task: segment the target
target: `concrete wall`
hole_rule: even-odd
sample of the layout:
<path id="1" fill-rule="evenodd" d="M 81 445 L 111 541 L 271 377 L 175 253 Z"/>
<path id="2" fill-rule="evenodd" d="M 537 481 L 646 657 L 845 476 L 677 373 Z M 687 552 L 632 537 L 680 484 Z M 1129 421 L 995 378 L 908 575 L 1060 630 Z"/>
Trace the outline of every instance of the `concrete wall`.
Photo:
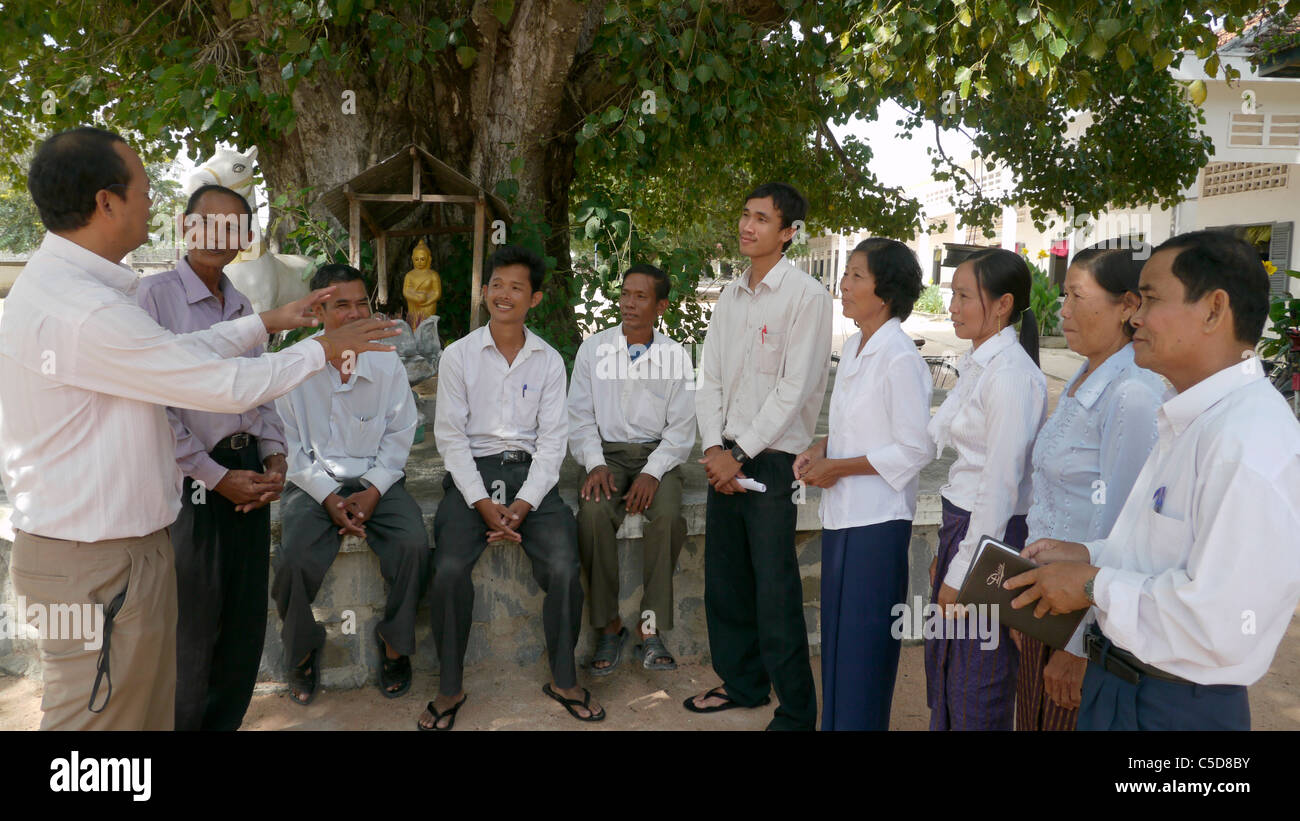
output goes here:
<path id="1" fill-rule="evenodd" d="M 376 558 L 359 538 L 347 538 L 314 604 L 315 615 L 327 630 L 322 683 L 329 688 L 359 687 L 377 681 L 378 652 L 372 634 L 384 606 L 386 591 Z M 528 559 L 516 545 L 489 545 L 474 570 L 476 604 L 466 667 L 490 660 L 508 660 L 541 676 L 546 675 L 545 652 L 540 620 L 543 595 L 532 579 Z M 675 629 L 664 634 L 670 650 L 683 662 L 709 661 L 703 597 L 704 493 L 688 490 L 683 503 L 689 534 L 675 576 Z M 800 506 L 796 543 L 804 593 L 804 610 L 813 653 L 820 651 L 821 544 L 815 489 L 810 487 L 807 502 Z M 935 553 L 940 510 L 937 494 L 921 495 L 910 551 L 910 601 L 916 594 L 928 601 L 928 565 Z M 638 619 L 641 590 L 640 517 L 630 517 L 620 532 L 622 615 L 629 623 Z M 40 665 L 34 640 L 0 638 L 0 672 L 26 676 L 39 675 Z M 284 679 L 279 619 L 270 601 L 268 580 L 268 626 L 259 680 L 275 683 Z M 417 622 L 418 650 L 411 663 L 419 670 L 437 671 L 427 598 L 422 603 Z M 11 541 L 0 537 L 0 603 L 14 604 L 9 568 Z M 588 662 L 595 642 L 591 628 L 584 625 L 578 652 L 579 664 Z M 273 563 L 279 540 L 278 509 L 273 509 L 272 539 Z M 436 501 L 423 502 L 426 526 L 431 534 Z M 355 631 L 344 634 L 346 611 L 352 611 Z M 561 494 L 576 509 L 576 487 Z"/>

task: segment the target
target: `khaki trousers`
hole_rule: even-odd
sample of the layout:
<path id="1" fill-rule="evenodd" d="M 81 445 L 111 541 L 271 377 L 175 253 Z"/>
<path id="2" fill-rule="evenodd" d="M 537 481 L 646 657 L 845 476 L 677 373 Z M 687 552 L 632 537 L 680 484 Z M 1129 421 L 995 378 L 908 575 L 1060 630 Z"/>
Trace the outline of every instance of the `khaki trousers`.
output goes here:
<path id="1" fill-rule="evenodd" d="M 164 528 L 142 537 L 79 543 L 16 532 L 11 565 L 15 594 L 25 599 L 29 625 L 35 627 L 35 614 L 48 614 L 38 642 L 44 681 L 41 730 L 173 730 L 176 677 L 177 584 L 169 532 Z M 125 589 L 126 595 L 109 631 L 101 628 L 101 619 L 72 618 L 71 613 L 91 614 L 101 606 L 105 616 L 112 600 Z M 91 692 L 96 680 L 105 633 L 109 638 L 109 674 L 101 681 L 93 703 L 98 713 L 90 711 Z"/>
<path id="2" fill-rule="evenodd" d="M 613 499 L 581 500 L 577 519 L 580 553 L 584 570 L 589 576 L 589 620 L 592 627 L 602 628 L 619 616 L 619 576 L 617 531 L 626 516 L 625 495 L 659 443 L 602 443 L 606 465 L 613 475 L 616 491 Z M 655 630 L 672 630 L 674 609 L 672 578 L 677 560 L 686 539 L 686 524 L 681 516 L 682 482 L 681 470 L 679 466 L 664 474 L 650 506 L 643 513 L 643 597 L 636 621 L 641 624 L 646 611 L 653 612 Z"/>

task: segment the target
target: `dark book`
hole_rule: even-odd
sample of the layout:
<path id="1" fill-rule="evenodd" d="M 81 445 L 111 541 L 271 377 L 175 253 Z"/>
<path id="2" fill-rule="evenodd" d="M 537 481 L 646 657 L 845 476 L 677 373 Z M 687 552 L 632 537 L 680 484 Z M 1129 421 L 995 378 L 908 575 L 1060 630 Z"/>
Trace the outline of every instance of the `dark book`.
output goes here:
<path id="1" fill-rule="evenodd" d="M 1009 590 L 1002 586 L 1006 580 L 1040 566 L 1033 561 L 1020 555 L 1019 550 L 985 535 L 977 546 L 975 558 L 957 595 L 957 603 L 993 606 L 1000 624 L 1017 630 L 1054 648 L 1064 648 L 1087 612 L 1087 608 L 1066 614 L 1049 614 L 1039 618 L 1034 616 L 1037 601 L 1020 609 L 1013 609 L 1010 602 L 1029 588 Z"/>

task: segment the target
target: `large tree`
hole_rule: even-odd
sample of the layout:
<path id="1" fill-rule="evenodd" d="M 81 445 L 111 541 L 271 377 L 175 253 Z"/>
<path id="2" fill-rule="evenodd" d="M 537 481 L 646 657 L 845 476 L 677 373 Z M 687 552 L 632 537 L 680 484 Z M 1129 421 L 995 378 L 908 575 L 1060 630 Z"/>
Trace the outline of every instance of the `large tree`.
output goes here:
<path id="1" fill-rule="evenodd" d="M 194 154 L 205 155 L 220 141 L 259 146 L 261 169 L 271 192 L 324 191 L 413 140 L 489 189 L 509 195 L 516 210 L 545 222 L 545 247 L 563 272 L 570 269 L 570 219 L 581 216 L 585 235 L 598 238 L 623 207 L 642 230 L 711 247 L 747 186 L 767 178 L 784 177 L 805 189 L 814 204 L 810 228 L 862 228 L 909 237 L 918 226 L 919 206 L 868 173 L 869 145 L 834 139 L 830 126 L 857 114 L 872 119 L 882 99 L 896 99 L 920 122 L 968 129 L 982 155 L 1007 163 L 1022 182 L 1016 198 L 1042 215 L 1068 206 L 1085 213 L 1112 204 L 1173 201 L 1207 159 L 1208 140 L 1194 131 L 1200 114 L 1165 70 L 1181 50 L 1194 50 L 1212 74 L 1219 72 L 1214 26 L 1239 31 L 1260 0 L 1186 4 L 1183 0 L 965 1 L 939 3 L 773 0 L 613 0 L 496 0 L 376 3 L 372 0 L 185 0 L 78 2 L 0 1 L 1 158 L 30 149 L 30 134 L 97 120 L 142 137 L 155 158 L 184 144 Z M 988 225 L 1003 203 L 970 185 L 955 157 L 935 160 L 958 183 L 966 218 Z M 570 277 L 552 277 L 551 316 L 563 348 L 577 343 L 570 305 L 580 297 Z M 1094 122 L 1076 142 L 1066 138 L 1067 120 L 1086 110 Z"/>

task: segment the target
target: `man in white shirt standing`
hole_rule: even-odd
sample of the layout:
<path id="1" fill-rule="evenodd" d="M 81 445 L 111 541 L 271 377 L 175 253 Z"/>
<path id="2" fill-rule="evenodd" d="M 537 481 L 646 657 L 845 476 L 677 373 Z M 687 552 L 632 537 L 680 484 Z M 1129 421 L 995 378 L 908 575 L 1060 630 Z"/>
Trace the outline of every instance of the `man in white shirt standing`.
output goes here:
<path id="1" fill-rule="evenodd" d="M 329 359 L 329 366 L 275 402 L 285 430 L 288 459 L 287 487 L 281 505 L 282 539 L 272 593 L 282 620 L 282 639 L 293 701 L 306 706 L 314 699 L 320 680 L 320 657 L 326 637 L 324 628 L 315 621 L 311 606 L 346 534 L 361 535 L 380 561 L 380 570 L 390 588 L 383 616 L 374 629 L 380 653 L 380 692 L 392 699 L 408 691 L 412 674 L 409 658 L 415 651 L 415 616 L 420 596 L 427 585 L 431 566 L 428 537 L 419 506 L 405 488 L 404 469 L 419 421 L 405 369 L 396 353 L 381 352 Z M 361 271 L 338 263 L 322 266 L 312 277 L 311 288 L 335 287 L 335 294 L 318 309 L 326 332 L 370 314 L 368 297 Z"/>
<path id="2" fill-rule="evenodd" d="M 674 608 L 672 577 L 687 532 L 681 513 L 682 483 L 681 469 L 695 442 L 693 366 L 683 347 L 654 328 L 669 303 L 670 279 L 659 267 L 639 263 L 625 271 L 619 305 L 622 323 L 585 339 L 577 353 L 569 392 L 570 448 L 574 457 L 589 472 L 579 494 L 578 537 L 584 571 L 589 574 L 590 624 L 600 633 L 591 669 L 594 675 L 608 675 L 620 661 L 627 634 L 619 612 L 618 528 L 627 514 L 643 514 L 643 592 L 638 620 L 643 667 L 653 670 L 674 670 L 677 666 L 660 633 L 673 628 Z"/>
<path id="3" fill-rule="evenodd" d="M 783 257 L 807 211 L 807 201 L 791 185 L 769 182 L 748 196 L 739 225 L 740 252 L 752 261 L 749 269 L 724 289 L 717 302 L 703 348 L 696 406 L 708 481 L 705 562 L 705 602 L 712 661 L 723 685 L 685 700 L 684 707 L 697 714 L 767 704 L 774 688 L 780 703 L 767 729 L 815 730 L 818 709 L 809 657 L 800 572 L 795 550 L 796 504 L 792 486 L 794 460 L 812 441 L 828 382 L 832 329 L 832 299 L 824 287 Z M 738 480 L 753 479 L 766 490 L 746 490 Z"/>
<path id="4" fill-rule="evenodd" d="M 1266 379 L 1253 353 L 1269 309 L 1268 277 L 1253 246 L 1224 233 L 1202 231 L 1173 237 L 1157 248 L 1141 272 L 1142 306 L 1133 318 L 1135 363 L 1167 378 L 1178 393 L 1158 410 L 1158 439 L 1108 537 L 1083 544 L 1044 539 L 1027 546 L 1024 555 L 1049 564 L 1006 581 L 1007 588 L 1029 588 L 1011 603 L 1018 607 L 1037 602 L 1035 613 L 1063 613 L 1093 606 L 1099 622 L 1085 638 L 1089 661 L 1083 685 L 1078 729 L 1250 729 L 1247 687 L 1266 673 L 1300 599 L 1300 501 L 1300 427 L 1285 401 Z"/>
<path id="5" fill-rule="evenodd" d="M 467 697 L 463 689 L 463 668 L 473 613 L 473 568 L 490 540 L 519 542 L 531 563 L 534 579 L 544 594 L 542 624 L 553 681 L 542 689 L 580 721 L 601 721 L 606 712 L 577 680 L 574 650 L 580 630 L 583 594 L 574 515 L 555 489 L 567 439 L 565 364 L 557 351 L 523 325 L 528 311 L 541 302 L 545 264 L 537 254 L 521 246 L 503 245 L 490 257 L 483 295 L 491 321 L 446 347 L 441 359 L 434 434 L 447 471 L 443 481 L 444 496 L 435 515 L 435 574 L 432 593 L 433 631 L 439 655 L 439 692 L 417 722 L 423 730 L 450 730 Z"/>
<path id="6" fill-rule="evenodd" d="M 397 335 L 390 322 L 362 322 L 273 354 L 248 359 L 239 355 L 267 341 L 268 334 L 315 322 L 307 311 L 331 293 L 326 290 L 260 315 L 253 314 L 180 336 L 160 327 L 135 303 L 136 274 L 119 261 L 147 240 L 151 195 L 141 160 L 116 133 L 81 127 L 49 137 L 36 149 L 27 184 L 48 232 L 8 296 L 0 330 L 0 474 L 14 507 L 11 569 L 15 592 L 31 608 L 102 608 L 103 626 L 92 635 L 44 635 L 39 641 L 44 680 L 42 729 L 172 729 L 175 720 L 177 584 L 167 527 L 180 511 L 181 472 L 164 406 L 239 414 L 281 395 L 324 366 L 328 352 L 392 350 L 392 346 L 368 341 Z"/>

